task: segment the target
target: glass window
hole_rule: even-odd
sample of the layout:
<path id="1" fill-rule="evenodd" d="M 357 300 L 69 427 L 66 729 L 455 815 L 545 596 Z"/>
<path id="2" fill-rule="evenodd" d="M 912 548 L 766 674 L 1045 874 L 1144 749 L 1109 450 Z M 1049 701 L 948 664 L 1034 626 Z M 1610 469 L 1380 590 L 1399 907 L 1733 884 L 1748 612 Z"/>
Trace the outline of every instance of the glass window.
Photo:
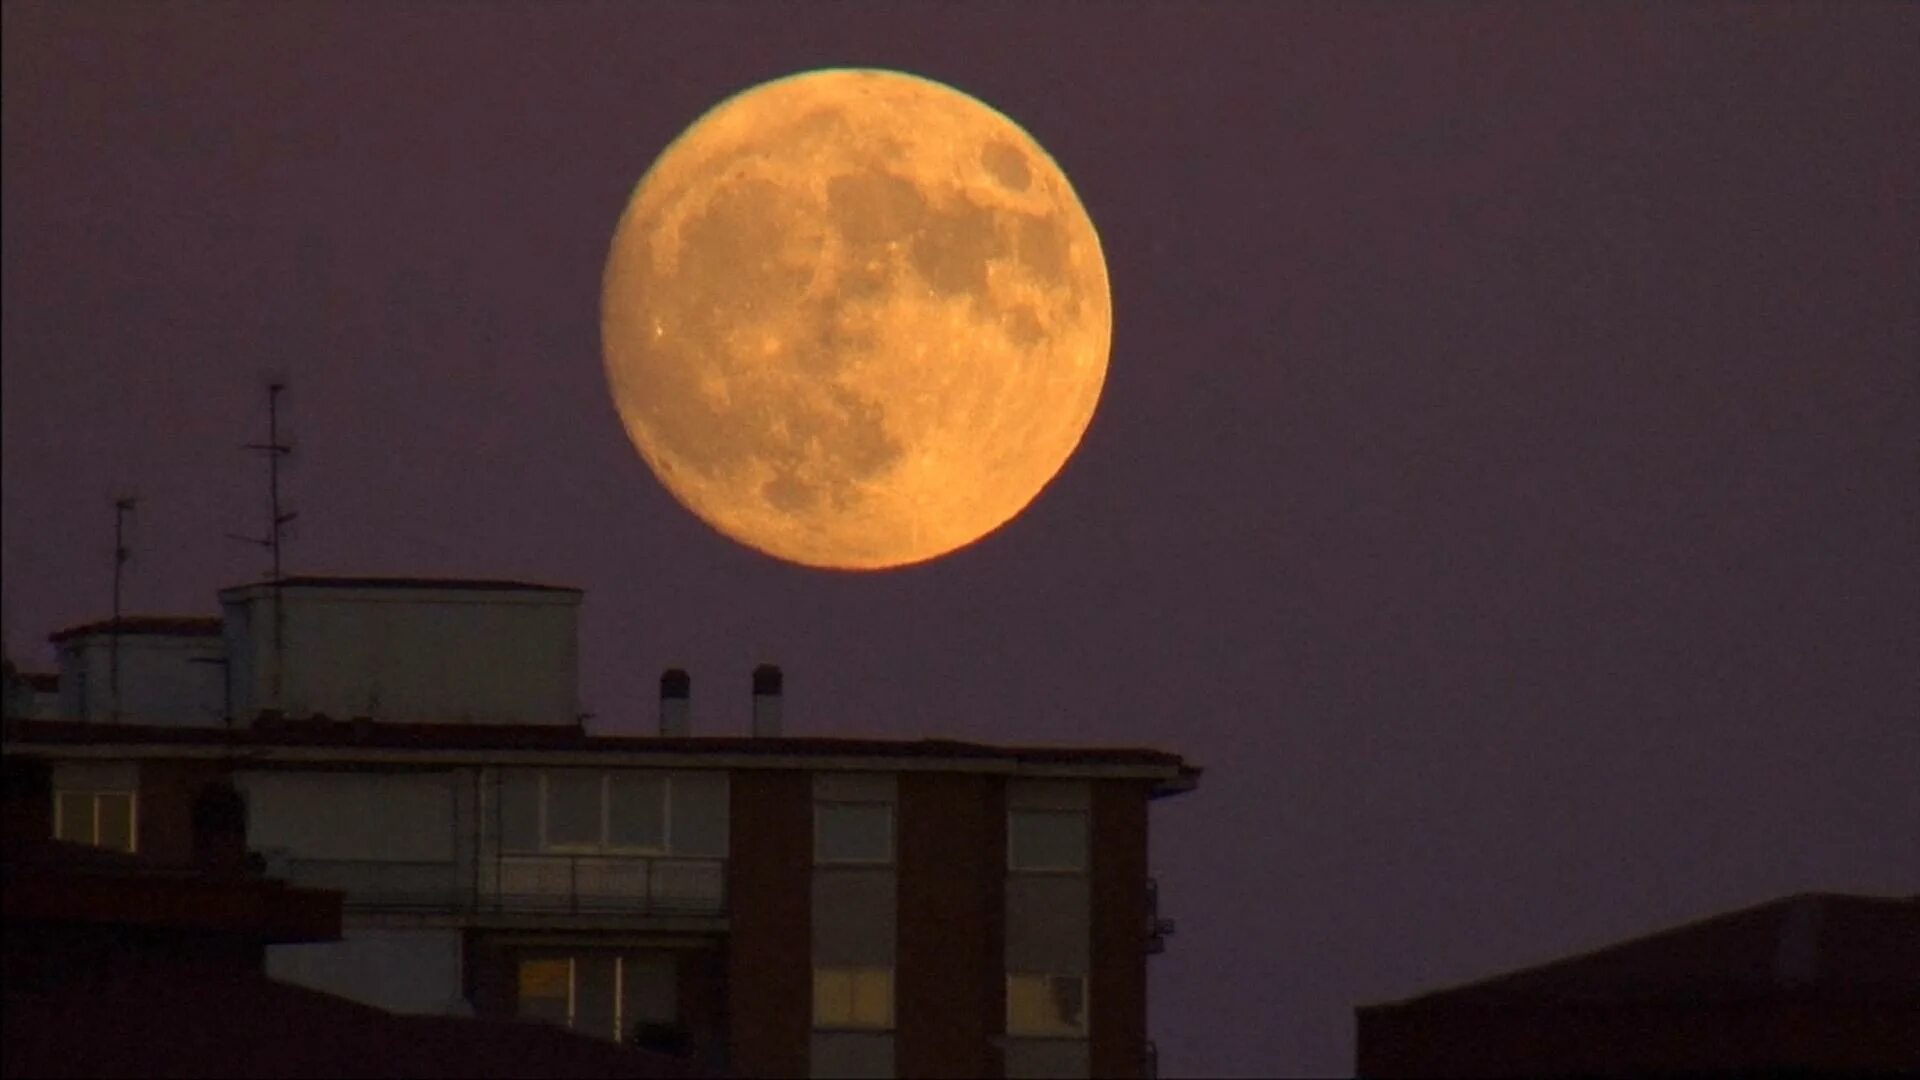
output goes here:
<path id="1" fill-rule="evenodd" d="M 499 817 L 500 843 L 503 850 L 521 852 L 537 851 L 541 847 L 540 826 L 540 774 L 535 771 L 505 771 L 501 776 L 499 788 Z"/>
<path id="2" fill-rule="evenodd" d="M 893 971 L 886 968 L 816 968 L 814 974 L 814 1023 L 816 1027 L 843 1027 L 885 1029 L 893 1027 Z"/>
<path id="3" fill-rule="evenodd" d="M 1009 974 L 1007 982 L 1007 1030 L 1009 1034 L 1026 1035 L 1080 1036 L 1086 1034 L 1085 977 L 1044 974 Z"/>
<path id="4" fill-rule="evenodd" d="M 126 852 L 136 851 L 135 796 L 132 792 L 60 791 L 55 794 L 55 839 Z"/>
<path id="5" fill-rule="evenodd" d="M 1009 816 L 1009 867 L 1017 870 L 1084 871 L 1087 865 L 1088 833 L 1087 815 L 1081 811 L 1035 810 L 1013 810 Z"/>
<path id="6" fill-rule="evenodd" d="M 97 793 L 95 800 L 96 843 L 103 848 L 131 852 L 134 846 L 133 795 L 123 792 Z"/>
<path id="7" fill-rule="evenodd" d="M 661 777 L 637 773 L 615 772 L 608 777 L 608 847 L 656 851 L 665 850 L 667 825 L 667 781 Z"/>
<path id="8" fill-rule="evenodd" d="M 671 849 L 676 855 L 725 857 L 728 853 L 729 792 L 726 775 L 722 773 L 694 773 L 674 776 L 671 782 Z"/>
<path id="9" fill-rule="evenodd" d="M 571 958 L 521 959 L 518 968 L 518 1015 L 522 1018 L 554 1023 L 565 1026 L 571 1022 L 573 974 Z"/>
<path id="10" fill-rule="evenodd" d="M 556 770 L 546 774 L 545 840 L 549 847 L 598 847 L 602 840 L 601 820 L 603 775 L 595 770 Z"/>
<path id="11" fill-rule="evenodd" d="M 892 806 L 882 803 L 818 803 L 816 807 L 815 862 L 820 863 L 886 863 L 892 861 L 893 827 Z"/>
<path id="12" fill-rule="evenodd" d="M 94 803 L 92 792 L 61 791 L 56 794 L 56 807 L 55 836 L 60 840 L 90 845 L 94 843 L 95 832 Z"/>

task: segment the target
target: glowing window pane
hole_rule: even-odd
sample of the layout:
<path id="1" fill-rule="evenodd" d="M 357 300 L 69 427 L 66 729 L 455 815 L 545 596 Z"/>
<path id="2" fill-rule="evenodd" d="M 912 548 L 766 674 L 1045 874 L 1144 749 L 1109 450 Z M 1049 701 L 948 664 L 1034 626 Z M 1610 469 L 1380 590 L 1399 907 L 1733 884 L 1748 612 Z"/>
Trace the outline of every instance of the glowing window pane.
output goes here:
<path id="1" fill-rule="evenodd" d="M 1083 977 L 1039 974 L 1008 975 L 1007 994 L 1007 1029 L 1011 1035 L 1080 1035 L 1086 1032 L 1085 985 Z"/>
<path id="2" fill-rule="evenodd" d="M 572 985 L 572 964 L 570 959 L 522 959 L 518 967 L 518 1014 L 524 1018 L 566 1025 L 570 1022 Z"/>
<path id="3" fill-rule="evenodd" d="M 893 1027 L 893 999 L 892 970 L 882 968 L 822 968 L 814 972 L 814 1024 L 819 1027 L 843 1027 L 884 1029 Z"/>
<path id="4" fill-rule="evenodd" d="M 133 814 L 133 796 L 129 793 L 101 793 L 96 796 L 95 807 L 97 842 L 103 848 L 130 852 L 135 849 Z"/>
<path id="5" fill-rule="evenodd" d="M 820 969 L 814 971 L 814 1022 L 818 1027 L 845 1023 L 852 1011 L 851 997 L 852 991 L 850 974 L 844 971 Z"/>
<path id="6" fill-rule="evenodd" d="M 883 1028 L 892 1026 L 892 980 L 890 970 L 864 970 L 853 973 L 852 1022 L 859 1026 Z"/>
<path id="7" fill-rule="evenodd" d="M 63 791 L 56 795 L 56 839 L 90 845 L 95 842 L 95 806 L 92 793 Z"/>

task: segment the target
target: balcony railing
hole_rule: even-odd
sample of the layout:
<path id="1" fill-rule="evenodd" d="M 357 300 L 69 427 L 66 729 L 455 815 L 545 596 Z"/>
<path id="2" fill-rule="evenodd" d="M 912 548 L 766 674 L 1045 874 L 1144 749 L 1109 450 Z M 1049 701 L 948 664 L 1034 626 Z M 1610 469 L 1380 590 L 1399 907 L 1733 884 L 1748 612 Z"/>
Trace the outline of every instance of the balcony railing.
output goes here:
<path id="1" fill-rule="evenodd" d="M 342 891 L 346 909 L 366 911 L 438 911 L 470 913 L 713 915 L 726 911 L 725 860 L 710 858 L 541 854 L 501 856 L 466 865 L 445 861 L 324 860 L 313 859 L 269 860 L 268 872 L 298 885 Z"/>

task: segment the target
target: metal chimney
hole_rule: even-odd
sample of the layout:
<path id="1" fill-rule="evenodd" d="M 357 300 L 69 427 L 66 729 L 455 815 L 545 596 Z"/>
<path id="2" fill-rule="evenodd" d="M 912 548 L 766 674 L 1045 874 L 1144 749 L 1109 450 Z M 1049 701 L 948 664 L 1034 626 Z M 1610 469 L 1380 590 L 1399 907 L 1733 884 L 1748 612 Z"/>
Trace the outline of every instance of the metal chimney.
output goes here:
<path id="1" fill-rule="evenodd" d="M 777 737 L 781 735 L 781 701 L 783 677 L 780 667 L 770 664 L 763 664 L 755 668 L 752 677 L 752 734 L 756 737 Z"/>
<path id="2" fill-rule="evenodd" d="M 685 670 L 675 668 L 664 671 L 660 679 L 659 734 L 664 737 L 686 737 L 690 735 L 690 676 Z"/>

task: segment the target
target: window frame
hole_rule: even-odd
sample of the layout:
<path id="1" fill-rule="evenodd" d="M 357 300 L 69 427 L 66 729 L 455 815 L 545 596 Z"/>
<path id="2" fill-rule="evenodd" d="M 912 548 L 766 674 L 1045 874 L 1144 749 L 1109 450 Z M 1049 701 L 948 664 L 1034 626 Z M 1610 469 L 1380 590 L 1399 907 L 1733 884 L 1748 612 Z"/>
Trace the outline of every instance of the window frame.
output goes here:
<path id="1" fill-rule="evenodd" d="M 1007 809 L 1007 872 L 1018 874 L 1053 875 L 1084 875 L 1090 872 L 1091 854 L 1093 843 L 1093 824 L 1091 811 L 1076 808 L 1015 806 Z M 1022 815 L 1077 816 L 1083 823 L 1082 837 L 1083 841 L 1078 866 L 1049 865 L 1023 865 L 1016 861 L 1015 822 Z"/>
<path id="2" fill-rule="evenodd" d="M 565 769 L 536 768 L 529 770 L 535 777 L 536 845 L 530 850 L 500 846 L 503 852 L 513 854 L 549 854 L 583 856 L 643 856 L 659 858 L 724 859 L 727 854 L 691 854 L 678 851 L 675 844 L 675 789 L 680 778 L 670 770 Z M 611 841 L 613 780 L 617 773 L 658 781 L 660 785 L 661 840 L 658 845 L 615 844 Z M 594 773 L 597 779 L 597 839 L 589 843 L 553 841 L 550 831 L 551 801 L 551 780 L 556 773 L 574 771 Z M 722 783 L 730 786 L 730 777 L 720 772 Z M 505 834 L 502 824 L 496 830 L 496 837 Z M 726 833 L 731 836 L 731 820 L 726 822 Z"/>
<path id="3" fill-rule="evenodd" d="M 1003 1027 L 1008 1037 L 1044 1039 L 1085 1040 L 1090 1038 L 1091 1019 L 1090 980 L 1086 974 L 1072 975 L 1054 972 L 1020 972 L 1008 971 L 1005 978 L 1005 997 L 1006 1005 Z M 1034 979 L 1047 980 L 1042 989 L 1051 994 L 1051 980 L 1070 979 L 1079 982 L 1080 1021 L 1076 1028 L 1016 1028 L 1014 982 L 1020 979 Z"/>
<path id="4" fill-rule="evenodd" d="M 894 802 L 877 799 L 857 799 L 815 798 L 813 805 L 812 865 L 819 867 L 834 867 L 867 868 L 894 866 L 897 862 L 897 811 Z M 886 853 L 880 857 L 827 857 L 823 854 L 821 839 L 824 820 L 823 809 L 878 808 L 886 812 Z"/>
<path id="5" fill-rule="evenodd" d="M 52 794 L 53 826 L 52 836 L 56 839 L 111 851 L 135 854 L 139 852 L 139 802 L 137 790 L 114 788 L 56 788 Z M 109 847 L 101 842 L 101 800 L 108 797 L 125 797 L 127 801 L 128 842 L 125 847 L 115 846 Z M 90 836 L 84 841 L 63 836 L 64 813 L 62 803 L 62 796 L 87 797 L 91 811 Z"/>
<path id="6" fill-rule="evenodd" d="M 815 1031 L 875 1033 L 897 1031 L 897 989 L 896 968 L 867 965 L 814 965 L 812 969 L 811 1029 Z M 862 1022 L 857 1018 L 858 980 L 861 975 L 877 975 L 884 977 L 886 990 L 886 1008 L 884 1020 L 876 1024 Z M 821 981 L 822 977 L 847 979 L 848 1016 L 844 1019 L 826 1019 L 821 1016 Z"/>

